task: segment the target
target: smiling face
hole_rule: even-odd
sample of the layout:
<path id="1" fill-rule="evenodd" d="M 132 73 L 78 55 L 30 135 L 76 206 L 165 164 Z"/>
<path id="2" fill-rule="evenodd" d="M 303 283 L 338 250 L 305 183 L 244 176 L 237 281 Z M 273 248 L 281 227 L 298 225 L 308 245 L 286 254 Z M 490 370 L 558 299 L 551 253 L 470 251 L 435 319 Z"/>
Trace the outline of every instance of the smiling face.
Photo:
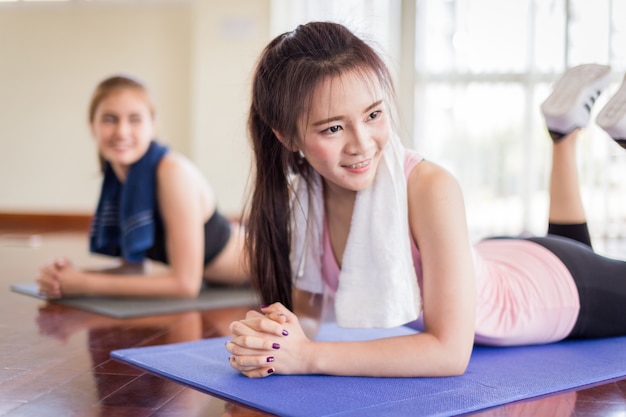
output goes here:
<path id="1" fill-rule="evenodd" d="M 137 89 L 121 88 L 112 91 L 102 98 L 96 108 L 91 123 L 91 129 L 97 144 L 100 155 L 110 163 L 117 175 L 125 177 L 131 165 L 138 161 L 146 152 L 154 135 L 154 124 L 150 102 L 145 92 Z"/>
<path id="2" fill-rule="evenodd" d="M 351 71 L 344 74 L 326 79 L 314 91 L 309 112 L 301 120 L 301 138 L 300 149 L 311 166 L 323 177 L 328 191 L 335 192 L 354 192 L 364 189 L 372 183 L 385 147 L 389 140 L 391 129 L 389 115 L 382 88 L 374 74 Z"/>

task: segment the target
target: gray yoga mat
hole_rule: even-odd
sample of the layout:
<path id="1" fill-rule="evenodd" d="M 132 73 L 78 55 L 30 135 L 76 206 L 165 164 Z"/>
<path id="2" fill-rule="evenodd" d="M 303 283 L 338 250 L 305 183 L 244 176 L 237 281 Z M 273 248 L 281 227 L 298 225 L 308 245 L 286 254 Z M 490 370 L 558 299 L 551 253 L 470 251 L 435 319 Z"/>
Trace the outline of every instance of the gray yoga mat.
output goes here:
<path id="1" fill-rule="evenodd" d="M 141 298 L 135 297 L 131 298 L 117 297 L 70 297 L 52 300 L 48 300 L 38 292 L 38 286 L 34 283 L 11 284 L 11 291 L 52 302 L 116 318 L 127 318 L 178 313 L 189 311 L 214 309 L 231 307 L 254 306 L 259 304 L 259 296 L 248 287 L 238 287 L 210 286 L 202 290 L 197 298 L 193 299 L 159 298 Z"/>

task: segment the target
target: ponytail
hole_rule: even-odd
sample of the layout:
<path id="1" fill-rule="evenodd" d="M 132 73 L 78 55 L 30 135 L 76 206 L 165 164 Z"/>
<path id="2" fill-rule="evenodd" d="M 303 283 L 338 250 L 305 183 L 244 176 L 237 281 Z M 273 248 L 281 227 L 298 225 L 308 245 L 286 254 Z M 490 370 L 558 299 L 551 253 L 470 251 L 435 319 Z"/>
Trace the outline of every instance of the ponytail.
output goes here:
<path id="1" fill-rule="evenodd" d="M 291 154 L 276 137 L 271 128 L 262 121 L 253 105 L 251 109 L 248 122 L 253 144 L 253 151 L 256 162 L 254 189 L 247 219 L 247 242 L 252 283 L 261 295 L 264 304 L 280 302 L 292 310 L 292 273 L 289 259 L 290 247 L 290 210 L 289 206 L 288 161 Z"/>
<path id="2" fill-rule="evenodd" d="M 315 89 L 324 80 L 354 70 L 374 73 L 388 93 L 393 91 L 391 77 L 387 68 L 376 52 L 342 25 L 325 22 L 312 22 L 301 26 L 292 31 L 278 36 L 270 42 L 262 53 L 253 77 L 252 102 L 248 119 L 248 127 L 256 165 L 253 191 L 249 204 L 246 246 L 247 245 L 252 283 L 260 293 L 265 304 L 280 302 L 292 310 L 292 271 L 290 261 L 291 237 L 290 178 L 296 174 L 309 184 L 314 169 L 292 151 L 302 146 L 299 125 L 310 110 Z M 276 137 L 274 131 L 279 132 L 284 143 Z"/>

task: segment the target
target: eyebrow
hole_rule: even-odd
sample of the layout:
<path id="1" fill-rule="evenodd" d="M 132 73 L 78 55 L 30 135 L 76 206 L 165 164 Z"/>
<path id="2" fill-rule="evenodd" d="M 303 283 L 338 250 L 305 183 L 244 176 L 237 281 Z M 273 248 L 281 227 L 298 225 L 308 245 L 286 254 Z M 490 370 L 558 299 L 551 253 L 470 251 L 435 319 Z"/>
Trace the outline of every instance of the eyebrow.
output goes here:
<path id="1" fill-rule="evenodd" d="M 117 112 L 108 110 L 101 113 L 101 116 L 105 116 L 120 117 L 120 114 Z M 143 117 L 143 115 L 139 112 L 132 112 L 130 113 L 121 115 L 121 117 L 126 117 L 124 116 L 133 117 Z"/>
<path id="2" fill-rule="evenodd" d="M 325 119 L 312 123 L 312 126 L 318 126 L 326 124 L 330 122 L 341 120 L 342 120 L 346 117 L 344 116 L 336 116 L 329 118 Z M 379 100 L 371 104 L 366 108 L 364 109 L 363 113 L 365 113 L 382 104 L 383 100 Z"/>

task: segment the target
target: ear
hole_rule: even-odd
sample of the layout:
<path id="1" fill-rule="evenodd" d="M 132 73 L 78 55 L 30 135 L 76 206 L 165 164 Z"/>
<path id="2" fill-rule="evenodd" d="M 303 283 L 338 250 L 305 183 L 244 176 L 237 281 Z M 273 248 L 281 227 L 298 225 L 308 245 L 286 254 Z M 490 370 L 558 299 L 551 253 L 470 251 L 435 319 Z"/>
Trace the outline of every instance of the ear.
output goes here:
<path id="1" fill-rule="evenodd" d="M 281 134 L 281 133 L 274 129 L 272 129 L 272 130 L 274 134 L 278 139 L 285 147 L 293 152 L 296 152 L 300 149 L 294 144 L 289 144 L 284 135 Z"/>

